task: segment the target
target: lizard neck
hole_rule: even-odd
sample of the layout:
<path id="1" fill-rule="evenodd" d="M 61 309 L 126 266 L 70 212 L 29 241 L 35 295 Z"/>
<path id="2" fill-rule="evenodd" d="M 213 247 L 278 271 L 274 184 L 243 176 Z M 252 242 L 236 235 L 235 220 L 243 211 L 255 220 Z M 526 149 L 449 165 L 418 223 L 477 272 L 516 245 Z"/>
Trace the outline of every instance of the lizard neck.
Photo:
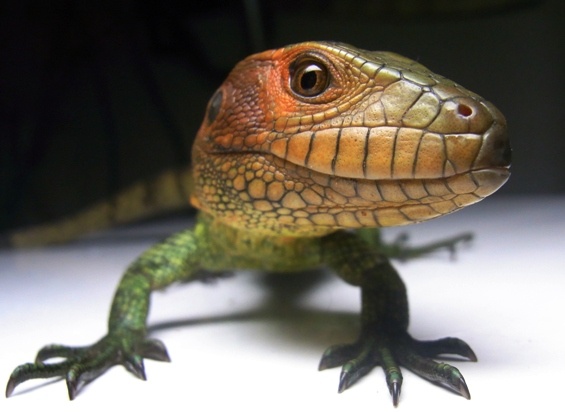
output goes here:
<path id="1" fill-rule="evenodd" d="M 209 255 L 202 257 L 204 269 L 216 271 L 239 269 L 257 269 L 278 272 L 292 272 L 318 268 L 322 263 L 322 256 L 321 239 L 317 237 L 303 237 L 267 234 L 259 231 L 236 228 L 225 223 L 216 217 L 200 211 L 198 215 L 195 232 L 199 241 L 206 244 L 202 250 L 206 250 Z"/>

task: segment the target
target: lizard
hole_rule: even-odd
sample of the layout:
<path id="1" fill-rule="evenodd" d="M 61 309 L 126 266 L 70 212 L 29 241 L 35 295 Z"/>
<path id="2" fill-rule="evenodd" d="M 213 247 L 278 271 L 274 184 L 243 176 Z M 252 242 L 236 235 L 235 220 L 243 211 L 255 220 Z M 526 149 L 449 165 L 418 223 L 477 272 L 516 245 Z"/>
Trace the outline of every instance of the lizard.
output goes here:
<path id="1" fill-rule="evenodd" d="M 341 366 L 338 392 L 348 388 L 378 365 L 383 369 L 394 406 L 398 405 L 403 381 L 401 367 L 470 399 L 470 392 L 461 371 L 451 365 L 434 360 L 439 354 L 454 354 L 475 362 L 477 358 L 468 344 L 457 338 L 444 338 L 433 341 L 420 341 L 408 334 L 408 306 L 406 287 L 389 260 L 411 250 L 407 248 L 387 248 L 380 240 L 378 228 L 418 223 L 445 215 L 482 200 L 500 188 L 510 176 L 511 153 L 504 116 L 492 103 L 413 60 L 391 52 L 371 52 L 344 43 L 311 41 L 253 54 L 237 64 L 209 101 L 192 149 L 191 172 L 179 174 L 189 192 L 189 201 L 198 211 L 194 226 L 173 235 L 141 254 L 126 270 L 116 290 L 110 310 L 107 335 L 91 346 L 47 345 L 38 352 L 35 362 L 16 366 L 6 386 L 7 398 L 21 382 L 36 378 L 65 377 L 70 400 L 74 399 L 82 387 L 116 365 L 122 365 L 137 378 L 145 379 L 144 358 L 162 361 L 170 361 L 164 343 L 147 335 L 147 319 L 151 293 L 177 283 L 197 280 L 203 274 L 243 269 L 295 273 L 323 267 L 361 290 L 361 324 L 359 336 L 354 342 L 334 345 L 325 350 L 319 365 L 320 370 Z M 435 244 L 421 252 L 458 242 L 458 238 Z M 64 358 L 58 362 L 45 362 L 53 358 Z"/>

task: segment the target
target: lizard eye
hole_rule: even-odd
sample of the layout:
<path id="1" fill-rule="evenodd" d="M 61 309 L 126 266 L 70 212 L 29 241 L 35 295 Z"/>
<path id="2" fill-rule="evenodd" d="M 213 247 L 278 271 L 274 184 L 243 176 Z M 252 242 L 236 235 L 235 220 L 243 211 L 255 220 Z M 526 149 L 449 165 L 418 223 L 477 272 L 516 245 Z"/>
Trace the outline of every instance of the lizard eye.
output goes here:
<path id="1" fill-rule="evenodd" d="M 220 110 L 221 105 L 223 100 L 223 94 L 221 90 L 217 90 L 210 100 L 207 114 L 208 122 L 211 123 L 215 120 Z"/>
<path id="2" fill-rule="evenodd" d="M 319 95 L 327 89 L 330 83 L 330 76 L 328 68 L 322 62 L 309 58 L 307 59 L 300 59 L 294 62 L 290 68 L 290 86 L 293 92 L 303 97 L 313 97 Z"/>

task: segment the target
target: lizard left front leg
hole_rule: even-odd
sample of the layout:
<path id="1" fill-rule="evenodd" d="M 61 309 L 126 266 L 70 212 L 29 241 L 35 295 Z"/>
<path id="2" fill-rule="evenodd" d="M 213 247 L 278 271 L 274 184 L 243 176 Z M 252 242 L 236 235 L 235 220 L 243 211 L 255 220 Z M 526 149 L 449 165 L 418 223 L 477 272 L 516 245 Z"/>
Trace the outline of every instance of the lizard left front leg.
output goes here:
<path id="1" fill-rule="evenodd" d="M 455 354 L 476 362 L 476 356 L 466 343 L 456 338 L 446 338 L 434 341 L 419 341 L 408 335 L 408 306 L 405 286 L 399 276 L 386 257 L 373 250 L 356 234 L 340 233 L 328 236 L 324 244 L 325 260 L 347 282 L 361 287 L 362 299 L 361 334 L 355 343 L 336 345 L 328 348 L 322 357 L 319 368 L 321 370 L 342 365 L 339 387 L 340 392 L 349 387 L 376 366 L 381 366 L 385 373 L 387 384 L 395 406 L 399 400 L 402 382 L 401 365 L 426 379 L 446 387 L 469 399 L 470 394 L 462 374 L 454 367 L 445 363 L 439 363 L 431 359 L 441 354 Z"/>
<path id="2" fill-rule="evenodd" d="M 196 234 L 197 230 L 186 230 L 170 237 L 163 242 L 144 252 L 126 271 L 115 294 L 110 314 L 107 334 L 97 342 L 89 346 L 77 347 L 62 345 L 48 345 L 38 352 L 35 362 L 20 365 L 12 373 L 6 387 L 6 397 L 9 397 L 18 385 L 27 380 L 39 378 L 62 377 L 66 379 L 69 398 L 74 399 L 82 387 L 97 378 L 113 365 L 121 365 L 138 378 L 145 379 L 144 358 L 161 361 L 168 361 L 169 357 L 165 347 L 160 341 L 148 338 L 146 323 L 151 293 L 178 281 L 189 281 L 197 279 L 201 259 L 207 250 L 205 241 Z M 63 358 L 59 361 L 45 362 L 55 358 Z"/>

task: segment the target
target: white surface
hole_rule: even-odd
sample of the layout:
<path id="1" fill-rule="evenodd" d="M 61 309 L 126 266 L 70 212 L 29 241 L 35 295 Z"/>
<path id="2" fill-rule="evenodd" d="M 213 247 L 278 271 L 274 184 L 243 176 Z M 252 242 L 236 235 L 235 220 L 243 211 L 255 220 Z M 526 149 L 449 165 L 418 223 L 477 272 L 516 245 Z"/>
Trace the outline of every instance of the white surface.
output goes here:
<path id="1" fill-rule="evenodd" d="M 83 389 L 76 401 L 68 402 L 63 381 L 31 381 L 17 388 L 13 398 L 0 400 L 1 411 L 44 410 L 127 410 L 212 411 L 229 410 L 360 411 L 393 410 L 381 370 L 377 369 L 343 394 L 337 395 L 339 369 L 317 372 L 317 363 L 326 346 L 356 338 L 359 291 L 332 277 L 312 289 L 292 305 L 290 292 L 281 287 L 269 288 L 255 276 L 244 274 L 209 285 L 197 284 L 173 287 L 163 293 L 155 293 L 150 320 L 155 336 L 166 343 L 173 363 L 146 361 L 147 383 L 136 379 L 119 366 Z M 565 371 L 565 339 L 563 331 L 565 308 L 565 198 L 507 198 L 495 197 L 456 214 L 406 229 L 414 243 L 422 243 L 473 229 L 477 237 L 471 247 L 462 249 L 453 263 L 445 253 L 396 265 L 408 285 L 411 308 L 411 334 L 425 340 L 455 335 L 467 341 L 478 354 L 479 363 L 453 362 L 466 377 L 472 396 L 471 402 L 430 384 L 405 370 L 399 411 L 430 410 L 486 411 L 495 410 L 559 410 L 564 405 L 561 380 Z M 0 377 L 4 384 L 15 365 L 31 361 L 40 347 L 48 343 L 86 345 L 103 336 L 111 296 L 123 270 L 134 257 L 161 236 L 163 225 L 146 225 L 137 228 L 109 232 L 97 238 L 60 247 L 0 253 Z M 143 233 L 142 239 L 132 239 L 130 234 Z M 385 232 L 392 239 L 399 230 Z"/>

